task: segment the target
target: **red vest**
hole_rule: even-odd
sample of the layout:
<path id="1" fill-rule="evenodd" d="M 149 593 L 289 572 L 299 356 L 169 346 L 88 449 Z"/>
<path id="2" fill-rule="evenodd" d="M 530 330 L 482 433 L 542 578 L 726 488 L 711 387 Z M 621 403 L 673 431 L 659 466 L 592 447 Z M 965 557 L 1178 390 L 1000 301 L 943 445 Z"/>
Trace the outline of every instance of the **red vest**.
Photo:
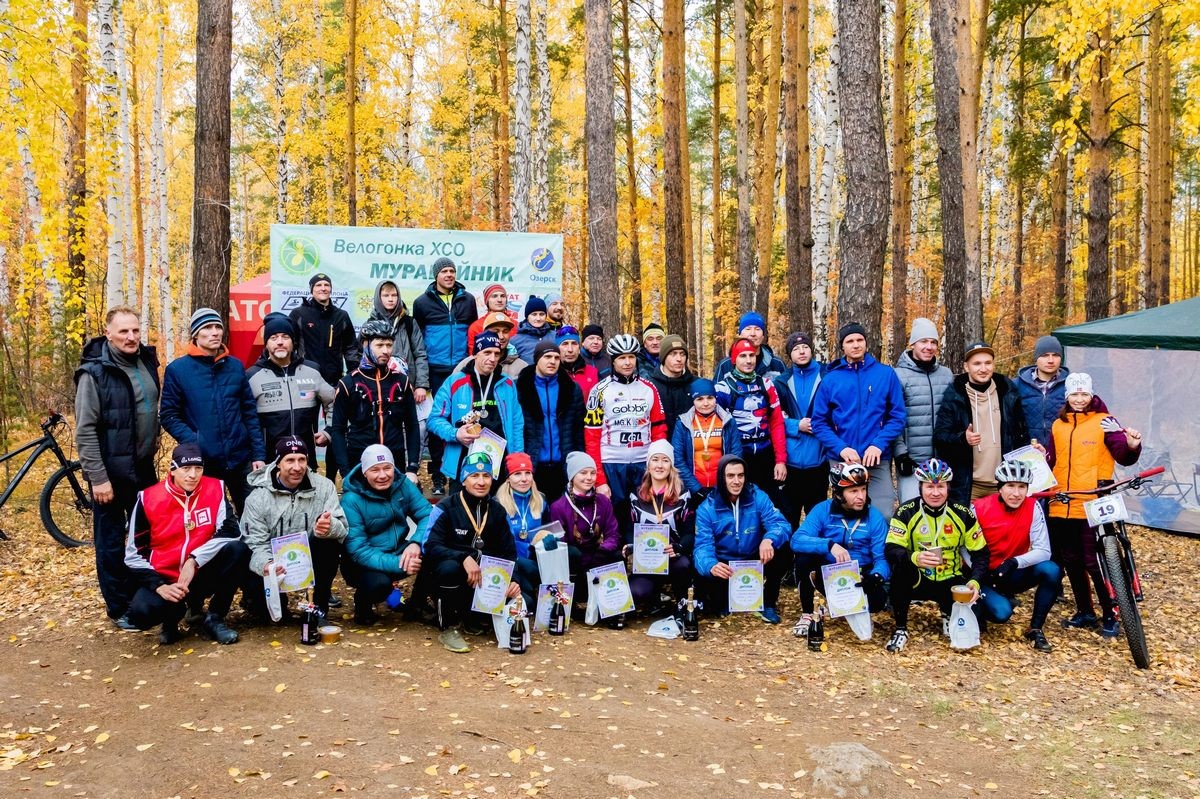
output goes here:
<path id="1" fill-rule="evenodd" d="M 150 527 L 149 555 L 147 559 L 156 572 L 173 581 L 178 579 L 181 567 L 190 553 L 213 538 L 225 514 L 225 495 L 222 481 L 207 476 L 201 478 L 200 484 L 189 499 L 168 478 L 144 490 L 141 495 L 142 508 Z M 184 518 L 184 508 L 181 502 L 187 502 L 190 520 L 196 525 L 188 530 Z"/>
<path id="2" fill-rule="evenodd" d="M 1035 500 L 1027 498 L 1019 509 L 1014 511 L 1005 506 L 998 493 L 973 501 L 973 508 L 987 544 L 989 552 L 989 569 L 995 569 L 1008 558 L 1026 554 L 1030 551 L 1030 529 L 1033 521 Z"/>

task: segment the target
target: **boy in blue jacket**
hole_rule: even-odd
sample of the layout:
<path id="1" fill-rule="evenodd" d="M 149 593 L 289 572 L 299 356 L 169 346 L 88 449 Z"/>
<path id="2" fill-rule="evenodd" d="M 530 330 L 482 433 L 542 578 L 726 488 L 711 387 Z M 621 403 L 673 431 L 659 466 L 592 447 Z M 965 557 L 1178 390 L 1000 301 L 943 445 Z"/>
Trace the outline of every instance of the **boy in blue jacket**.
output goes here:
<path id="1" fill-rule="evenodd" d="M 764 492 L 748 482 L 745 462 L 740 456 L 726 455 L 718 462 L 716 490 L 702 503 L 697 512 L 695 545 L 693 557 L 709 610 L 721 615 L 728 614 L 728 580 L 733 575 L 729 560 L 761 560 L 764 567 L 763 609 L 759 615 L 765 623 L 778 624 L 781 620 L 777 608 L 781 580 L 792 564 L 792 555 L 787 543 L 789 527 L 785 518 L 774 506 Z"/>
<path id="2" fill-rule="evenodd" d="M 812 414 L 816 394 L 824 375 L 824 365 L 815 359 L 811 335 L 803 332 L 794 332 L 787 338 L 785 355 L 790 361 L 790 367 L 775 378 L 774 383 L 784 415 L 787 476 L 782 492 L 789 502 L 782 510 L 792 527 L 799 523 L 802 508 L 806 514 L 828 497 L 827 483 L 829 466 L 823 455 L 821 444 L 813 433 Z"/>
<path id="3" fill-rule="evenodd" d="M 890 568 L 884 556 L 884 548 L 888 531 L 888 522 L 870 503 L 868 492 L 869 473 L 861 464 L 838 464 L 831 468 L 829 482 L 833 489 L 833 497 L 815 506 L 791 537 L 790 546 L 795 555 L 797 580 L 803 613 L 792 631 L 798 638 L 807 636 L 814 609 L 814 589 L 825 593 L 821 570 L 822 565 L 857 560 L 863 577 L 862 586 L 867 596 L 869 612 L 878 612 L 885 607 L 887 599 L 886 582 L 890 576 Z"/>

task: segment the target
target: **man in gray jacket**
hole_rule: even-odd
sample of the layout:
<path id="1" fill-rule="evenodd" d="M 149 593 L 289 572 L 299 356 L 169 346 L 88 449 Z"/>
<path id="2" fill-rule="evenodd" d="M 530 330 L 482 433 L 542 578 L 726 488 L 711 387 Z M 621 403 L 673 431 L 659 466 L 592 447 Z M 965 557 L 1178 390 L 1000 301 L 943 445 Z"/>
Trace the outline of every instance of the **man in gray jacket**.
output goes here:
<path id="1" fill-rule="evenodd" d="M 276 444 L 276 461 L 250 475 L 248 482 L 252 489 L 247 499 L 241 521 L 243 542 L 251 549 L 249 568 L 254 575 L 265 576 L 272 567 L 279 576 L 285 572 L 284 566 L 273 561 L 271 539 L 299 532 L 307 533 L 314 574 L 313 601 L 324 614 L 328 612 L 332 583 L 337 572 L 343 543 L 347 533 L 347 524 L 333 482 L 310 469 L 305 442 L 290 436 Z"/>
<path id="2" fill-rule="evenodd" d="M 915 464 L 923 462 L 934 456 L 933 431 L 938 409 L 946 389 L 953 380 L 952 372 L 937 361 L 940 337 L 937 328 L 931 320 L 922 317 L 913 320 L 907 348 L 900 356 L 895 367 L 902 387 L 907 414 L 904 432 L 896 442 L 894 462 L 896 466 L 899 486 L 900 503 L 918 497 L 920 484 L 913 475 Z"/>

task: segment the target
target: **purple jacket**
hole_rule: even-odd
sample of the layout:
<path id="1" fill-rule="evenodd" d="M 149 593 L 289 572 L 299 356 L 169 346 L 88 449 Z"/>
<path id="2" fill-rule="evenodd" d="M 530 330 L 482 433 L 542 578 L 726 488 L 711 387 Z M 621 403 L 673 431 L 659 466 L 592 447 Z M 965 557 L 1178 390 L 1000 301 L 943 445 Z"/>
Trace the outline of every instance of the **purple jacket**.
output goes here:
<path id="1" fill-rule="evenodd" d="M 582 554 L 582 566 L 584 570 L 611 563 L 620 546 L 620 536 L 616 519 L 610 499 L 592 492 L 581 497 L 570 491 L 550 505 L 548 516 L 549 522 L 558 521 L 566 532 L 566 543 L 579 549 Z"/>

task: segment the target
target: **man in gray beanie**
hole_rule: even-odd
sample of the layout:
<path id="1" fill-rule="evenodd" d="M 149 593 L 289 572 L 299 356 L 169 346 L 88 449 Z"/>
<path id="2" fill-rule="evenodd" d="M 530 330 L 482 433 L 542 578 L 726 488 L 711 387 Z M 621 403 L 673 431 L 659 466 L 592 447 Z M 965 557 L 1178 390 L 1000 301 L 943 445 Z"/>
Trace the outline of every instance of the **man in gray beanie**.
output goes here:
<path id="1" fill-rule="evenodd" d="M 934 456 L 933 431 L 941 401 L 946 389 L 953 382 L 953 375 L 949 368 L 938 362 L 940 336 L 934 322 L 928 318 L 920 317 L 913 320 L 907 348 L 899 357 L 895 369 L 902 387 L 907 415 L 904 431 L 896 441 L 894 461 L 898 479 L 900 503 L 919 496 L 919 483 L 913 475 L 915 466 Z"/>
<path id="2" fill-rule="evenodd" d="M 1050 437 L 1050 431 L 1054 421 L 1065 403 L 1065 381 L 1070 372 L 1063 365 L 1063 350 L 1059 341 L 1052 334 L 1039 337 L 1035 346 L 1035 363 L 1020 369 L 1016 380 L 1030 438 L 1045 443 Z"/>

